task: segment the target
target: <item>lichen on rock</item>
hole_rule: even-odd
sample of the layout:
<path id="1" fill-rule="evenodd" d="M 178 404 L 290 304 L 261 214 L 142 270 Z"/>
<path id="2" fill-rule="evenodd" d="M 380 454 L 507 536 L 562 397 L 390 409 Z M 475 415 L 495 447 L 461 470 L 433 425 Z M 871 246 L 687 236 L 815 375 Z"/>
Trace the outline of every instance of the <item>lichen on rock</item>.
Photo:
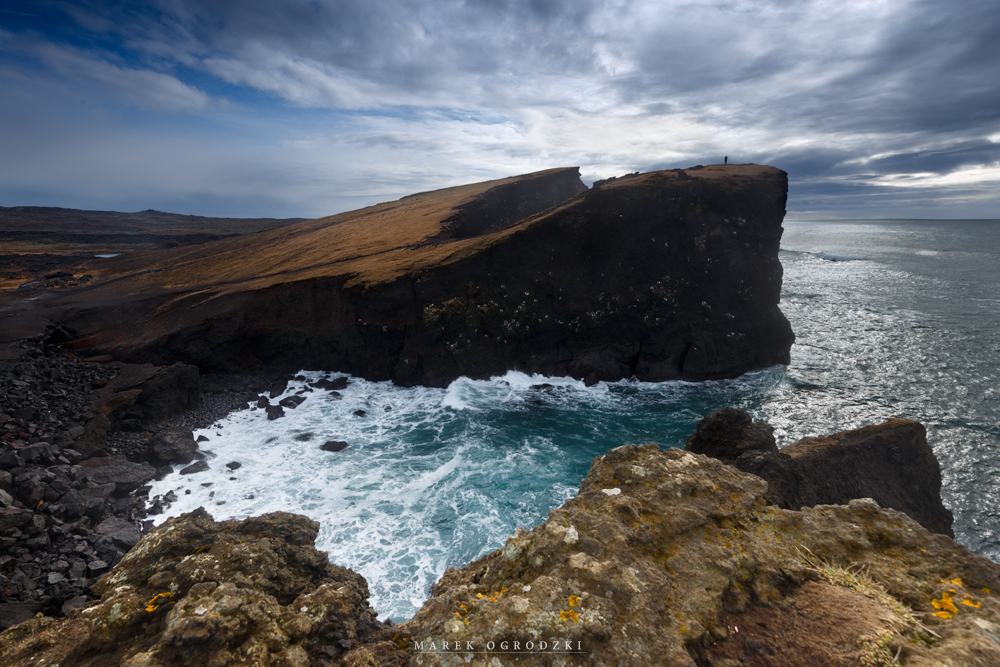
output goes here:
<path id="1" fill-rule="evenodd" d="M 511 537 L 504 547 L 459 570 L 448 570 L 416 616 L 404 626 L 415 640 L 416 665 L 800 665 L 859 665 L 890 650 L 904 665 L 955 664 L 1000 664 L 1000 645 L 987 629 L 1000 627 L 999 566 L 922 527 L 900 512 L 882 509 L 871 500 L 855 500 L 847 506 L 820 506 L 789 512 L 766 501 L 766 482 L 713 459 L 675 449 L 628 445 L 596 458 L 578 496 L 552 512 L 542 525 Z M 863 573 L 867 589 L 825 576 L 824 569 Z M 932 614 L 942 594 L 963 597 L 948 619 Z M 885 597 L 869 596 L 872 590 L 883 590 Z M 566 540 L 572 528 L 577 539 Z"/>
<path id="2" fill-rule="evenodd" d="M 367 603 L 368 587 L 361 575 L 329 563 L 326 554 L 313 548 L 319 525 L 306 517 L 280 512 L 240 521 L 216 522 L 202 509 L 168 521 L 145 537 L 115 568 L 92 588 L 102 599 L 59 620 L 39 616 L 0 635 L 0 663 L 7 665 L 75 665 L 112 664 L 130 667 L 256 665 L 294 666 L 334 664 L 404 665 L 407 657 L 391 639 L 398 631 L 380 622 Z"/>

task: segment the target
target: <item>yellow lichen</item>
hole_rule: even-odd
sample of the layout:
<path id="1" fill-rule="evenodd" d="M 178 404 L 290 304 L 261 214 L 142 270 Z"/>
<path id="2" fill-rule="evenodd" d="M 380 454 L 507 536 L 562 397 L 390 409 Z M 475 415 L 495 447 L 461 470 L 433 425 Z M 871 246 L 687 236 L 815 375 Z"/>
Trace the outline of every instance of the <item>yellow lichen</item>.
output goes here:
<path id="1" fill-rule="evenodd" d="M 159 608 L 163 604 L 165 604 L 171 600 L 174 596 L 169 592 L 164 592 L 156 595 L 150 599 L 145 608 L 146 612 L 152 612 Z"/>
<path id="2" fill-rule="evenodd" d="M 948 591 L 942 592 L 940 600 L 936 599 L 932 599 L 932 606 L 940 611 L 933 615 L 945 619 L 950 618 L 958 612 L 958 610 L 953 601 Z"/>

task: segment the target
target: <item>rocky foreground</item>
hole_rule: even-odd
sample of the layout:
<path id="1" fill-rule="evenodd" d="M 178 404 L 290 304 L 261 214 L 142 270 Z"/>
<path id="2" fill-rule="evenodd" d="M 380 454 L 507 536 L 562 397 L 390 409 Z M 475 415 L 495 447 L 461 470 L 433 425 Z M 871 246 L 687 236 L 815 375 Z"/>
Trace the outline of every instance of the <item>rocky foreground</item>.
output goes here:
<path id="1" fill-rule="evenodd" d="M 591 383 L 631 377 L 652 381 L 734 377 L 748 370 L 787 362 L 793 332 L 778 307 L 782 270 L 777 258 L 787 190 L 786 173 L 760 165 L 714 165 L 623 176 L 584 187 L 577 168 L 559 169 L 408 196 L 397 201 L 234 239 L 110 260 L 103 274 L 84 288 L 47 296 L 36 307 L 74 337 L 68 344 L 79 354 L 109 354 L 122 361 L 196 365 L 202 372 L 294 372 L 308 367 L 408 385 L 445 386 L 459 376 L 484 378 L 511 370 L 575 377 Z"/>
<path id="2" fill-rule="evenodd" d="M 332 564 L 313 545 L 319 525 L 303 517 L 282 513 L 217 524 L 203 509 L 171 520 L 149 533 L 92 587 L 99 600 L 68 610 L 64 619 L 38 616 L 0 634 L 0 663 L 13 666 L 166 665 L 606 665 L 757 666 L 1000 665 L 1000 567 L 870 498 L 844 499 L 843 504 L 785 509 L 772 502 L 769 483 L 719 459 L 739 459 L 767 428 L 736 411 L 723 410 L 702 421 L 687 447 L 712 449 L 719 458 L 652 445 L 619 447 L 595 459 L 579 493 L 531 531 L 518 530 L 502 548 L 460 569 L 448 569 L 416 616 L 400 626 L 379 622 L 368 604 L 364 578 Z M 862 429 L 845 438 L 844 457 L 850 457 L 852 441 L 867 439 L 877 451 L 893 451 L 902 465 L 921 459 L 926 443 L 915 423 L 895 419 L 873 433 Z M 882 487 L 912 486 L 915 478 L 884 477 Z M 802 489 L 818 483 L 804 467 L 795 469 Z M 922 521 L 941 517 L 933 505 Z"/>

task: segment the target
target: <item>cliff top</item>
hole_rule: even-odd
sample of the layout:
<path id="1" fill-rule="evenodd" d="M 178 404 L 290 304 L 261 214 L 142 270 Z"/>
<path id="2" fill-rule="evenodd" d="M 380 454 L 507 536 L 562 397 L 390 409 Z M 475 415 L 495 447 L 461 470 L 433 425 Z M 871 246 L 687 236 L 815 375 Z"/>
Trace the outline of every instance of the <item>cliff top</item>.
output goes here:
<path id="1" fill-rule="evenodd" d="M 558 168 L 513 177 L 419 193 L 362 209 L 302 222 L 247 236 L 203 244 L 196 247 L 151 252 L 110 261 L 104 277 L 115 282 L 94 290 L 112 295 L 205 290 L 221 293 L 260 289 L 272 285 L 319 277 L 346 277 L 348 282 L 368 285 L 390 282 L 398 276 L 466 257 L 476 251 L 543 218 L 537 214 L 561 205 L 587 189 L 579 179 L 579 168 Z M 618 187 L 687 177 L 697 179 L 751 178 L 781 172 L 773 167 L 754 165 L 715 166 L 640 174 L 599 182 L 598 187 Z M 463 211 L 474 217 L 498 218 L 492 227 L 462 229 Z"/>

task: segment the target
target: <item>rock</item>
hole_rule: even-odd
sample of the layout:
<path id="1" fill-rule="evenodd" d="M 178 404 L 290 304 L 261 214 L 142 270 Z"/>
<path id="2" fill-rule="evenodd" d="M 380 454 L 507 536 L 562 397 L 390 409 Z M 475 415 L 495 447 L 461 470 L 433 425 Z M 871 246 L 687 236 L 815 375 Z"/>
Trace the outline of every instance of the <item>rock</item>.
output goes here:
<path id="1" fill-rule="evenodd" d="M 340 441 L 330 440 L 319 446 L 322 451 L 334 452 L 338 452 L 343 450 L 348 447 L 348 443 L 344 441 Z"/>
<path id="2" fill-rule="evenodd" d="M 268 420 L 275 420 L 284 417 L 285 415 L 283 407 L 279 405 L 268 405 L 266 408 L 266 412 Z"/>
<path id="3" fill-rule="evenodd" d="M 0 470 L 8 470 L 21 467 L 24 465 L 24 461 L 13 451 L 5 450 L 0 452 Z"/>
<path id="4" fill-rule="evenodd" d="M 243 465 L 239 462 L 235 461 L 230 462 L 226 464 L 227 469 L 234 470 L 239 469 Z"/>
<path id="5" fill-rule="evenodd" d="M 215 522 L 201 508 L 156 528 L 93 588 L 100 601 L 61 620 L 38 617 L 0 634 L 0 664 L 15 666 L 37 664 L 216 665 L 232 664 L 237 656 L 254 656 L 246 664 L 296 666 L 329 664 L 332 659 L 343 665 L 405 665 L 410 651 L 396 628 L 381 624 L 367 603 L 368 589 L 363 577 L 329 563 L 325 554 L 312 547 L 319 525 L 307 518 L 278 512 L 242 521 Z"/>
<path id="6" fill-rule="evenodd" d="M 0 531 L 5 531 L 14 528 L 21 528 L 31 523 L 35 513 L 29 510 L 13 507 L 8 507 L 0 511 Z"/>
<path id="7" fill-rule="evenodd" d="M 196 443 L 207 442 L 210 440 L 207 437 L 203 435 L 199 435 L 197 439 L 196 438 Z"/>
<path id="8" fill-rule="evenodd" d="M 8 493 L 0 488 L 0 509 L 10 507 L 14 502 L 14 498 Z"/>
<path id="9" fill-rule="evenodd" d="M 329 391 L 346 389 L 348 385 L 348 381 L 347 377 L 342 376 L 332 380 L 324 378 L 315 382 L 312 386 L 318 389 L 321 389 Z"/>
<path id="10" fill-rule="evenodd" d="M 88 600 L 87 596 L 80 595 L 82 596 L 76 596 L 69 599 L 64 602 L 61 608 L 61 612 L 63 615 L 67 615 L 72 611 L 78 609 L 82 609 L 86 604 Z"/>
<path id="11" fill-rule="evenodd" d="M 306 400 L 305 397 L 296 395 L 287 397 L 279 401 L 279 405 L 285 408 L 292 409 L 297 408 L 300 404 Z"/>
<path id="12" fill-rule="evenodd" d="M 164 463 L 179 463 L 186 464 L 191 462 L 198 447 L 197 442 L 194 440 L 192 430 L 174 427 L 162 430 L 150 441 L 149 447 L 157 461 Z"/>
<path id="13" fill-rule="evenodd" d="M 108 563 L 101 560 L 95 560 L 90 562 L 87 566 L 88 571 L 93 575 L 99 575 L 105 572 L 109 568 Z"/>
<path id="14" fill-rule="evenodd" d="M 0 604 L 0 629 L 6 629 L 30 619 L 42 610 L 43 606 L 40 602 L 29 601 L 27 602 L 12 602 Z"/>
<path id="15" fill-rule="evenodd" d="M 81 465 L 87 476 L 94 484 L 99 485 L 115 483 L 115 494 L 123 494 L 134 491 L 154 478 L 155 474 L 155 469 L 147 463 L 135 463 L 116 457 L 111 456 L 91 458 L 83 461 Z"/>
<path id="16" fill-rule="evenodd" d="M 368 414 L 365 410 L 359 409 L 360 410 L 355 410 L 352 414 L 355 416 L 360 417 L 364 417 Z"/>
<path id="17" fill-rule="evenodd" d="M 185 475 L 188 474 L 194 474 L 211 469 L 207 462 L 203 461 L 198 461 L 180 470 L 179 474 Z"/>
<path id="18" fill-rule="evenodd" d="M 587 665 L 859 665 L 864 654 L 882 654 L 886 665 L 899 650 L 901 665 L 1000 664 L 1000 644 L 993 638 L 1000 629 L 1000 566 L 924 528 L 900 512 L 881 508 L 872 500 L 852 500 L 849 506 L 823 505 L 791 512 L 766 502 L 764 481 L 714 459 L 675 449 L 628 445 L 596 458 L 578 494 L 531 531 L 519 530 L 502 548 L 460 569 L 447 570 L 420 611 L 399 629 L 410 634 L 415 646 L 414 665 L 459 665 L 462 657 L 442 648 L 442 641 L 483 650 L 492 645 L 497 660 L 536 665 L 564 665 L 578 656 L 552 651 L 553 644 L 582 652 Z"/>
<path id="19" fill-rule="evenodd" d="M 64 345 L 75 351 L 110 353 L 121 359 L 192 363 L 207 372 L 244 372 L 250 367 L 282 372 L 317 367 L 404 385 L 445 386 L 458 377 L 485 378 L 511 370 L 579 378 L 589 383 L 633 377 L 648 381 L 720 379 L 788 360 L 793 333 L 778 307 L 782 273 L 778 253 L 787 189 L 785 172 L 756 164 L 636 174 L 600 182 L 587 191 L 576 168 L 558 169 L 416 195 L 366 209 L 290 226 L 276 232 L 219 241 L 209 251 L 167 250 L 136 274 L 109 274 L 72 298 L 55 296 L 45 305 L 77 338 Z"/>
<path id="20" fill-rule="evenodd" d="M 89 457 L 103 450 L 109 434 L 112 429 L 112 425 L 107 415 L 102 413 L 96 415 L 87 422 L 82 435 L 77 438 L 73 444 L 73 449 L 78 452 L 83 457 Z"/>
<path id="21" fill-rule="evenodd" d="M 157 367 L 150 364 L 132 365 L 122 365 L 122 372 L 104 388 L 117 392 L 139 390 L 134 400 L 118 418 L 123 420 L 134 419 L 143 424 L 155 424 L 197 405 L 199 394 L 199 372 L 196 367 L 182 363 L 175 363 L 168 366 Z M 135 367 L 135 373 L 129 373 Z"/>
<path id="22" fill-rule="evenodd" d="M 716 457 L 742 470 L 759 476 L 769 482 L 766 497 L 780 507 L 794 509 L 821 504 L 845 504 L 856 498 L 872 498 L 881 506 L 904 512 L 930 531 L 953 536 L 951 513 L 943 506 L 940 498 L 941 478 L 939 465 L 927 441 L 925 427 L 914 421 L 891 419 L 884 423 L 822 437 L 804 439 L 777 450 L 770 426 L 762 422 L 753 423 L 749 415 L 734 408 L 724 408 L 700 421 L 694 434 L 687 440 L 686 449 Z"/>
<path id="23" fill-rule="evenodd" d="M 306 442 L 311 440 L 314 434 L 311 433 L 303 433 L 295 436 L 294 440 L 301 442 Z"/>
<path id="24" fill-rule="evenodd" d="M 779 450 L 773 436 L 773 428 L 764 422 L 753 422 L 751 417 L 745 412 L 736 408 L 726 407 L 699 421 L 693 434 L 686 439 L 685 450 L 720 459 L 728 463 L 738 458 L 741 454 L 751 451 L 777 454 Z"/>
<path id="25" fill-rule="evenodd" d="M 270 398 L 275 398 L 283 393 L 287 390 L 288 382 L 288 378 L 283 378 L 272 383 L 268 391 Z"/>

